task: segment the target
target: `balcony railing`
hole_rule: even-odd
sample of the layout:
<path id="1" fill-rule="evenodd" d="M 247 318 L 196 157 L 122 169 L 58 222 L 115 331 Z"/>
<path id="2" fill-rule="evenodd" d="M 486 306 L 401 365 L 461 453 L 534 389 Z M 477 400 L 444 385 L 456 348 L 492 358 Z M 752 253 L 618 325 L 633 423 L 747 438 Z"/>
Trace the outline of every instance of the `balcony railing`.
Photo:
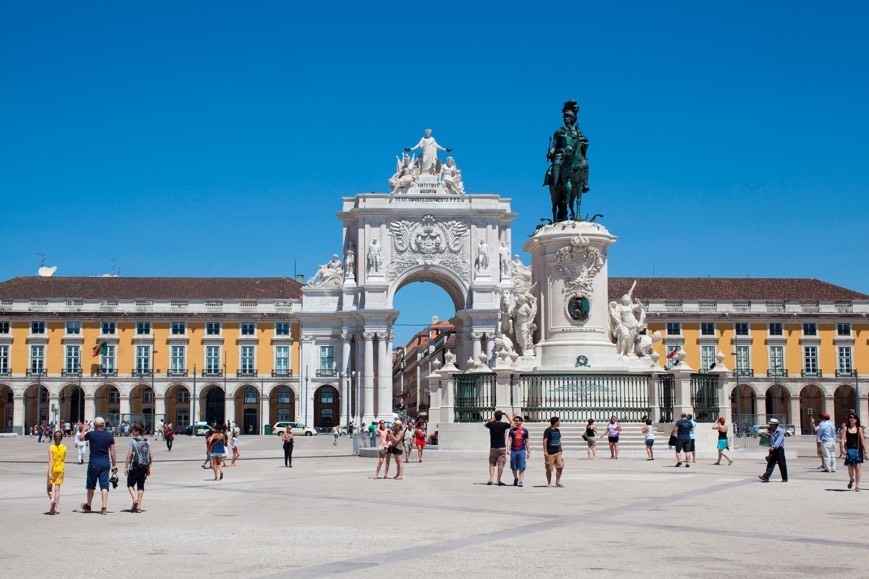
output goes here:
<path id="1" fill-rule="evenodd" d="M 171 369 L 167 370 L 167 376 L 172 377 L 188 377 L 188 371 L 186 368 L 182 369 L 175 368 L 177 369 Z"/>
<path id="2" fill-rule="evenodd" d="M 801 372 L 801 376 L 804 377 L 822 377 L 823 375 L 821 370 L 809 370 L 803 369 Z"/>
<path id="3" fill-rule="evenodd" d="M 292 377 L 292 369 L 276 369 L 271 372 L 272 377 Z"/>
<path id="4" fill-rule="evenodd" d="M 131 375 L 133 377 L 140 377 L 151 376 L 153 372 L 151 369 L 141 368 L 137 368 L 132 370 Z"/>
<path id="5" fill-rule="evenodd" d="M 733 371 L 733 375 L 736 377 L 754 377 L 754 369 L 738 369 Z"/>
<path id="6" fill-rule="evenodd" d="M 26 370 L 26 376 L 45 376 L 47 373 L 45 369 L 31 369 L 33 368 Z"/>
<path id="7" fill-rule="evenodd" d="M 855 377 L 856 373 L 852 370 L 845 370 L 837 369 L 835 373 L 836 378 L 837 377 Z"/>
<path id="8" fill-rule="evenodd" d="M 258 376 L 258 374 L 257 369 L 240 369 L 237 373 L 237 377 L 254 377 Z"/>
<path id="9" fill-rule="evenodd" d="M 201 371 L 201 377 L 223 377 L 223 369 L 205 369 Z"/>
<path id="10" fill-rule="evenodd" d="M 61 376 L 82 376 L 82 368 L 78 367 L 73 368 L 61 369 Z"/>
<path id="11" fill-rule="evenodd" d="M 337 371 L 333 369 L 317 369 L 315 375 L 317 377 L 337 377 Z"/>
<path id="12" fill-rule="evenodd" d="M 772 370 L 767 370 L 767 377 L 788 377 L 788 370 L 784 369 L 774 369 Z"/>
<path id="13" fill-rule="evenodd" d="M 118 373 L 117 369 L 98 368 L 91 372 L 91 376 L 113 377 L 117 377 Z"/>

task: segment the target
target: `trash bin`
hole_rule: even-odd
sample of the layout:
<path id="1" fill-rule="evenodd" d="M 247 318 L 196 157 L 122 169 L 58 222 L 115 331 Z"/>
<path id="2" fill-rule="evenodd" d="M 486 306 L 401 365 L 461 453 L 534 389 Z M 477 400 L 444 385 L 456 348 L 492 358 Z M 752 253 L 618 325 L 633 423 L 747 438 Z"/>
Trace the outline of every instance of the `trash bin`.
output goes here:
<path id="1" fill-rule="evenodd" d="M 264 426 L 264 435 L 271 435 L 272 428 L 271 425 L 267 424 L 265 425 Z"/>

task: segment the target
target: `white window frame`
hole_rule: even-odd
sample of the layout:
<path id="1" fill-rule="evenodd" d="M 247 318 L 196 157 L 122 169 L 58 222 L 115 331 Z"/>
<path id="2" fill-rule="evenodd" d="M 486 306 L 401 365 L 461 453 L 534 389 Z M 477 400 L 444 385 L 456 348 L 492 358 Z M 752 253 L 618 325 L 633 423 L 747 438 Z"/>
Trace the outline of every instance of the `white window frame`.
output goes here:
<path id="1" fill-rule="evenodd" d="M 10 334 L 11 330 L 11 322 L 4 320 L 0 322 L 0 334 L 5 335 L 6 335 Z"/>
<path id="2" fill-rule="evenodd" d="M 682 326 L 681 322 L 667 322 L 665 326 L 666 335 L 675 336 L 681 336 L 682 334 L 681 329 L 682 331 Z M 675 332 L 670 332 L 671 326 L 676 326 L 674 327 L 679 331 Z"/>
<path id="3" fill-rule="evenodd" d="M 186 346 L 182 345 L 170 345 L 170 372 L 175 375 L 180 374 L 187 371 L 186 358 Z"/>
<path id="4" fill-rule="evenodd" d="M 768 324 L 768 336 L 784 336 L 784 324 L 777 322 L 773 322 Z M 778 333 L 773 333 L 773 326 L 776 326 L 779 331 Z"/>
<path id="5" fill-rule="evenodd" d="M 65 371 L 70 374 L 77 373 L 82 371 L 81 360 L 81 348 L 79 345 L 69 344 L 65 346 Z"/>
<path id="6" fill-rule="evenodd" d="M 240 322 L 240 336 L 256 336 L 256 322 Z"/>
<path id="7" fill-rule="evenodd" d="M 149 373 L 151 370 L 151 345 L 135 345 L 135 373 Z"/>
<path id="8" fill-rule="evenodd" d="M 107 373 L 111 373 L 117 371 L 116 362 L 116 346 L 112 345 L 106 344 L 105 349 L 105 353 L 100 352 L 100 367 L 102 372 Z"/>
<path id="9" fill-rule="evenodd" d="M 839 337 L 848 337 L 852 336 L 852 325 L 849 323 L 837 323 L 836 335 Z M 848 331 L 845 333 L 841 332 L 843 328 Z"/>
<path id="10" fill-rule="evenodd" d="M 136 335 L 151 335 L 151 331 L 152 327 L 151 322 L 136 322 Z M 144 329 L 148 331 L 140 331 Z"/>
<path id="11" fill-rule="evenodd" d="M 101 322 L 100 328 L 101 335 L 117 335 L 117 322 Z M 112 331 L 106 331 L 110 329 Z"/>
<path id="12" fill-rule="evenodd" d="M 47 330 L 46 322 L 42 321 L 31 321 L 30 328 L 30 335 L 45 335 Z M 40 331 L 33 331 L 38 329 Z"/>
<path id="13" fill-rule="evenodd" d="M 814 346 L 803 346 L 803 368 L 805 373 L 810 375 L 818 373 L 819 369 L 818 360 L 819 362 L 819 351 L 818 347 L 813 345 Z"/>
<path id="14" fill-rule="evenodd" d="M 709 345 L 702 345 L 700 354 L 701 362 L 701 372 L 707 372 L 711 370 L 712 365 L 716 363 L 715 357 L 716 353 L 716 347 Z"/>
<path id="15" fill-rule="evenodd" d="M 734 325 L 734 336 L 743 337 L 747 337 L 751 336 L 751 324 L 747 322 L 735 322 Z M 745 326 L 745 333 L 739 333 L 740 326 Z"/>
<path id="16" fill-rule="evenodd" d="M 275 348 L 275 357 L 274 370 L 280 375 L 289 375 L 290 367 L 290 355 L 291 357 L 290 347 L 285 345 L 277 345 Z M 280 354 L 285 353 L 285 356 Z"/>
<path id="17" fill-rule="evenodd" d="M 771 345 L 769 348 L 768 365 L 771 375 L 783 376 L 785 369 L 785 347 L 781 345 Z M 777 357 L 776 352 L 780 353 Z"/>
<path id="18" fill-rule="evenodd" d="M 803 336 L 809 336 L 814 337 L 818 336 L 818 329 L 816 323 L 802 323 Z M 806 331 L 808 327 L 812 328 L 811 332 Z"/>
<path id="19" fill-rule="evenodd" d="M 735 361 L 735 370 L 741 374 L 747 374 L 752 370 L 751 365 L 751 346 L 747 345 L 737 345 L 735 348 L 736 352 Z"/>
<path id="20" fill-rule="evenodd" d="M 175 336 L 183 336 L 187 334 L 187 323 L 183 321 L 176 321 L 170 323 L 170 335 Z M 180 327 L 181 331 L 177 331 Z"/>
<path id="21" fill-rule="evenodd" d="M 288 322 L 275 322 L 275 335 L 280 336 L 291 336 L 291 324 Z M 286 331 L 283 331 L 283 326 L 285 326 Z"/>
<path id="22" fill-rule="evenodd" d="M 239 367 L 239 371 L 244 375 L 252 375 L 256 369 L 256 347 L 251 345 L 246 345 L 244 346 L 240 346 Z"/>
<path id="23" fill-rule="evenodd" d="M 853 372 L 853 350 L 851 346 L 837 346 L 837 369 L 839 373 L 845 374 L 849 374 Z"/>
<path id="24" fill-rule="evenodd" d="M 0 345 L 0 374 L 4 375 L 9 374 L 10 346 L 8 345 Z"/>
<path id="25" fill-rule="evenodd" d="M 700 336 L 716 336 L 716 327 L 714 322 L 700 322 Z M 704 332 L 704 326 L 711 326 L 711 332 L 707 333 Z"/>
<path id="26" fill-rule="evenodd" d="M 222 322 L 206 322 L 206 336 L 218 336 L 222 335 Z M 214 326 L 216 326 L 216 332 L 213 332 Z"/>
<path id="27" fill-rule="evenodd" d="M 205 348 L 205 372 L 210 375 L 217 375 L 221 371 L 222 365 L 222 348 L 218 345 L 207 345 Z"/>
<path id="28" fill-rule="evenodd" d="M 76 335 L 81 335 L 82 327 L 82 323 L 79 321 L 67 321 L 65 324 L 65 335 L 70 336 Z"/>

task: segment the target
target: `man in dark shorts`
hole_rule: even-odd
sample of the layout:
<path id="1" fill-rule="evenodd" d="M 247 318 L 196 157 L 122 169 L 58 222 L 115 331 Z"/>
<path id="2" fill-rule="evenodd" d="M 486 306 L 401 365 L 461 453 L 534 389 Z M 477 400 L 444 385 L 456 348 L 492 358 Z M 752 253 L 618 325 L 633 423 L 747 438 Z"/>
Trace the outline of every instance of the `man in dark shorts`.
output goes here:
<path id="1" fill-rule="evenodd" d="M 543 442 L 543 447 L 547 484 L 548 488 L 552 486 L 551 480 L 552 470 L 556 470 L 556 486 L 562 488 L 561 478 L 564 465 L 562 451 L 561 434 L 559 429 L 560 421 L 558 416 L 550 418 L 551 426 L 544 431 Z"/>
<path id="2" fill-rule="evenodd" d="M 511 427 L 510 422 L 501 422 L 504 415 L 502 411 L 496 409 L 493 419 L 485 423 L 485 427 L 489 429 L 490 434 L 489 479 L 486 485 L 493 485 L 494 474 L 497 466 L 497 486 L 507 486 L 501 480 L 506 463 L 506 443 L 505 434 Z"/>
<path id="3" fill-rule="evenodd" d="M 139 422 L 132 425 L 133 438 L 129 441 L 127 457 L 125 463 L 125 473 L 127 477 L 127 487 L 133 501 L 130 512 L 141 513 L 145 481 L 147 477 L 151 475 L 152 454 L 149 447 L 145 450 L 143 444 L 147 443 L 144 434 L 145 426 Z M 140 457 L 148 457 L 143 461 Z"/>
<path id="4" fill-rule="evenodd" d="M 693 430 L 693 425 L 692 421 L 688 419 L 686 413 L 682 413 L 680 420 L 676 422 L 672 432 L 676 437 L 675 451 L 677 460 L 676 468 L 682 466 L 682 460 L 680 455 L 684 452 L 685 458 L 685 466 L 690 468 L 689 458 L 689 454 L 691 447 L 691 434 Z"/>
<path id="5" fill-rule="evenodd" d="M 87 502 L 81 504 L 81 509 L 85 512 L 90 512 L 94 493 L 98 481 L 101 490 L 102 506 L 100 514 L 107 515 L 107 501 L 109 489 L 109 474 L 117 474 L 115 440 L 113 435 L 105 430 L 105 420 L 98 416 L 94 421 L 94 430 L 86 433 L 84 437 L 89 444 L 90 450 L 86 487 L 87 491 Z"/>

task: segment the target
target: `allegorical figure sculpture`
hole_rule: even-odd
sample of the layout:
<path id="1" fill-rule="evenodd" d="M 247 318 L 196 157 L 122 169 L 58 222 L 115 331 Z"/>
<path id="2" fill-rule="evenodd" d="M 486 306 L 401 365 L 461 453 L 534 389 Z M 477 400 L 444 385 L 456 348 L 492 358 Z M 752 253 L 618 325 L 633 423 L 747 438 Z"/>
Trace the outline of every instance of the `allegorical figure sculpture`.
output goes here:
<path id="1" fill-rule="evenodd" d="M 368 247 L 367 256 L 367 267 L 369 272 L 379 273 L 383 263 L 383 259 L 380 246 L 377 239 L 374 239 Z"/>
<path id="2" fill-rule="evenodd" d="M 440 176 L 443 185 L 447 192 L 460 195 L 465 193 L 463 183 L 461 172 L 457 167 L 453 157 L 448 156 L 445 164 L 441 167 Z"/>
<path id="3" fill-rule="evenodd" d="M 320 266 L 315 276 L 310 279 L 307 284 L 310 287 L 322 287 L 326 286 L 341 287 L 343 283 L 344 269 L 343 271 L 342 263 L 337 254 L 333 254 L 332 259 L 328 262 Z"/>
<path id="4" fill-rule="evenodd" d="M 406 153 L 400 158 L 396 157 L 397 163 L 396 172 L 388 181 L 390 188 L 393 193 L 401 189 L 409 187 L 415 183 L 419 176 L 419 169 L 417 165 L 415 157 L 411 158 Z"/>
<path id="5" fill-rule="evenodd" d="M 612 336 L 617 348 L 617 353 L 622 356 L 631 357 L 638 355 L 638 343 L 640 332 L 646 329 L 646 314 L 643 306 L 639 299 L 632 300 L 632 293 L 636 283 L 635 281 L 629 292 L 621 297 L 620 302 L 610 301 L 609 308 Z"/>
<path id="6" fill-rule="evenodd" d="M 420 174 L 430 174 L 437 175 L 440 169 L 437 153 L 438 150 L 447 152 L 451 152 L 452 148 L 445 148 L 440 146 L 431 134 L 431 129 L 425 129 L 425 135 L 414 147 L 405 149 L 405 152 L 410 152 L 420 149 L 422 152 L 418 162 Z"/>
<path id="7" fill-rule="evenodd" d="M 564 125 L 555 131 L 548 148 L 546 158 L 551 163 L 546 173 L 543 185 L 549 187 L 552 205 L 553 222 L 564 221 L 568 219 L 580 219 L 579 208 L 582 194 L 588 191 L 588 164 L 585 156 L 590 142 L 576 125 L 579 107 L 576 101 L 566 101 L 562 110 Z"/>
<path id="8" fill-rule="evenodd" d="M 345 257 L 345 270 L 347 278 L 351 279 L 355 277 L 355 262 L 356 258 L 355 245 L 353 241 L 349 241 L 348 244 Z"/>
<path id="9" fill-rule="evenodd" d="M 489 265 L 488 246 L 485 241 L 486 240 L 480 239 L 477 251 L 477 257 L 475 263 L 475 267 L 477 274 L 483 273 L 487 270 Z"/>
<path id="10" fill-rule="evenodd" d="M 500 276 L 503 280 L 503 278 L 508 278 L 510 272 L 509 268 L 510 256 L 510 250 L 506 247 L 505 242 L 501 242 L 499 249 L 499 256 Z"/>

